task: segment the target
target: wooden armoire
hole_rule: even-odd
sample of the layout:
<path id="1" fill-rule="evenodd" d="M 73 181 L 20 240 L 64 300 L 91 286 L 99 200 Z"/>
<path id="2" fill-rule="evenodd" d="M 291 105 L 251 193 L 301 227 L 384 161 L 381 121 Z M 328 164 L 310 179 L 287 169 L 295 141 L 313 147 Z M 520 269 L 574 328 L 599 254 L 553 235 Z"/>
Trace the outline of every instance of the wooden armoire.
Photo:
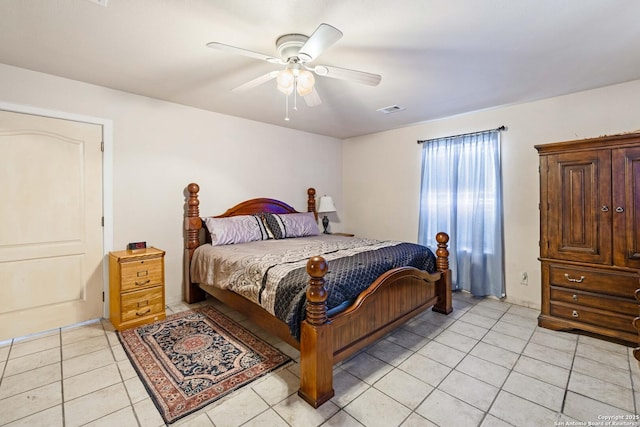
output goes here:
<path id="1" fill-rule="evenodd" d="M 542 302 L 539 326 L 556 330 L 577 329 L 638 344 L 640 289 L 640 133 L 635 133 L 540 145 L 536 145 L 540 158 L 540 257 L 542 272 Z M 640 361 L 640 350 L 633 352 Z"/>

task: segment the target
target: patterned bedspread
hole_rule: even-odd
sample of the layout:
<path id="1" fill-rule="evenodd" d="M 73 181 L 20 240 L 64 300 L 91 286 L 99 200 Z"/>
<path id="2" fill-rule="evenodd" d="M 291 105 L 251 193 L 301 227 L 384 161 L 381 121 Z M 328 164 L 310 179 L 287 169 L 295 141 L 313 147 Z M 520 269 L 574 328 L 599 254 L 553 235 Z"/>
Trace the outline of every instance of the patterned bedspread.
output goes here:
<path id="1" fill-rule="evenodd" d="M 305 315 L 306 290 L 309 278 L 306 272 L 306 263 L 311 256 L 322 255 L 328 263 L 329 271 L 324 277 L 328 293 L 327 306 L 329 310 L 347 301 L 352 301 L 385 271 L 402 266 L 411 266 L 430 272 L 435 272 L 435 257 L 429 249 L 417 244 L 394 241 L 384 241 L 327 235 L 287 239 L 259 241 L 240 244 L 219 246 L 203 245 L 197 248 L 194 254 L 191 267 L 191 277 L 194 282 L 231 290 L 258 304 L 289 325 L 292 336 L 299 340 L 299 326 Z"/>

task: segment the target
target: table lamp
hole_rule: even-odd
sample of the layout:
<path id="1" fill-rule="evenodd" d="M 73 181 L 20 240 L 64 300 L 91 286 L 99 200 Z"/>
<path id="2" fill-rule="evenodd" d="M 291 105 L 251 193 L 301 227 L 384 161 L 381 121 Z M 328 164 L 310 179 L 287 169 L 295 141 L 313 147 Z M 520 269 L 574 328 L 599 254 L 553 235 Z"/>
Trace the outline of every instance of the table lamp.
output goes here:
<path id="1" fill-rule="evenodd" d="M 337 212 L 333 202 L 332 197 L 324 195 L 320 199 L 318 211 L 319 213 L 324 214 L 323 217 L 322 222 L 324 229 L 324 234 L 331 234 L 327 230 L 329 224 L 329 220 L 326 214 L 332 212 Z"/>

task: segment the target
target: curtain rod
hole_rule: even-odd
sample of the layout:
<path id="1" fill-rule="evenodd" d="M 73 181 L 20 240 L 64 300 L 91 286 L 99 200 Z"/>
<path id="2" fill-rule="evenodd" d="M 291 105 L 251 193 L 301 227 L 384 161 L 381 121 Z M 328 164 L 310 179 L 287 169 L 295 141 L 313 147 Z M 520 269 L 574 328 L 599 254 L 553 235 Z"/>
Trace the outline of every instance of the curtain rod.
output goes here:
<path id="1" fill-rule="evenodd" d="M 443 137 L 439 138 L 435 138 L 427 140 L 418 140 L 417 143 L 419 144 L 443 138 L 455 138 L 460 137 L 488 132 L 493 131 L 502 131 L 507 130 L 506 126 L 502 125 L 494 129 L 489 129 L 481 131 L 461 134 L 450 136 Z"/>

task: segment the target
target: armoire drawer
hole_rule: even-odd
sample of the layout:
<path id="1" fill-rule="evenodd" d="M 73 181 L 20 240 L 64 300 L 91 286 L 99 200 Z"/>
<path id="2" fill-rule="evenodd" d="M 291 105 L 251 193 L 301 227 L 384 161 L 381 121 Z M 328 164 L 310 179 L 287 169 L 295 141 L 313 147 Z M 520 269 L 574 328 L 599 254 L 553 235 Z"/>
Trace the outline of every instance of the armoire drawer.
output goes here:
<path id="1" fill-rule="evenodd" d="M 585 267 L 577 267 L 554 264 L 549 265 L 549 280 L 551 286 L 555 286 L 575 289 L 585 291 L 617 296 L 627 298 L 634 298 L 634 291 L 640 287 L 640 279 L 637 274 L 621 272 L 610 270 L 598 270 Z"/>
<path id="2" fill-rule="evenodd" d="M 577 322 L 590 324 L 600 327 L 622 331 L 630 333 L 637 333 L 633 325 L 634 316 L 625 315 L 608 311 L 576 305 L 567 304 L 551 301 L 550 306 L 550 315 Z"/>
<path id="3" fill-rule="evenodd" d="M 635 317 L 639 312 L 639 307 L 638 303 L 634 298 L 633 300 L 624 298 L 605 296 L 601 294 L 580 291 L 574 289 L 562 288 L 550 286 L 550 298 L 551 302 L 563 302 L 569 304 L 597 308 L 604 310 L 611 311 Z"/>

